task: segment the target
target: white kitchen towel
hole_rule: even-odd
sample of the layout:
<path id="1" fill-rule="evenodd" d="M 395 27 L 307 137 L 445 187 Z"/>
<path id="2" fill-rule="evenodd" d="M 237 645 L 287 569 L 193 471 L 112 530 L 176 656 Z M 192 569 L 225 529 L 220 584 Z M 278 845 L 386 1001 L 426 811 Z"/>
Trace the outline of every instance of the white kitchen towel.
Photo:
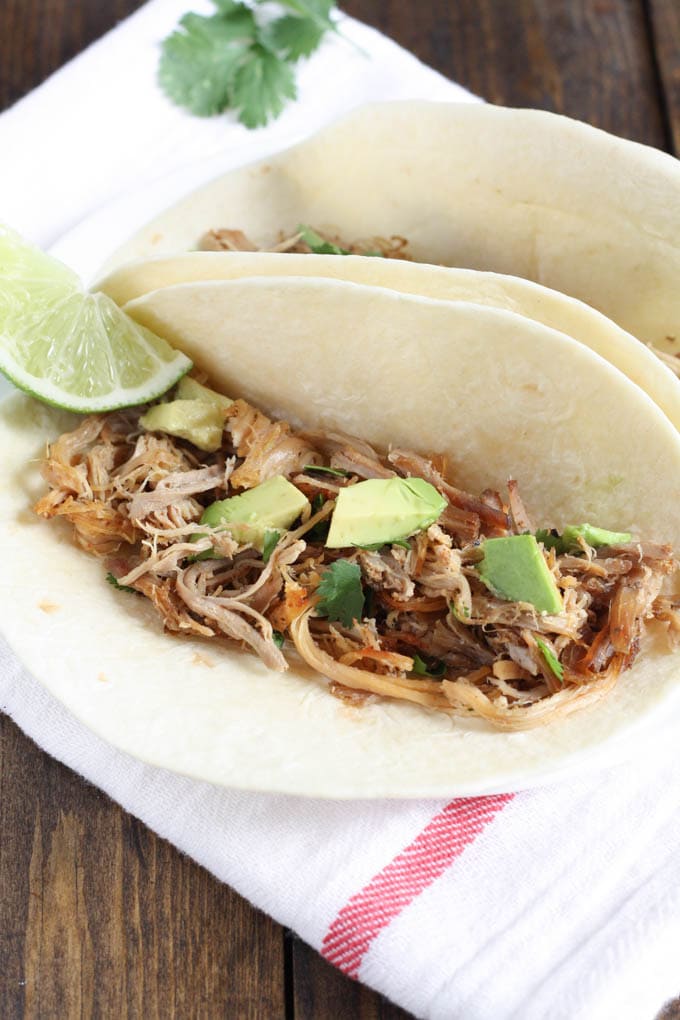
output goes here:
<path id="1" fill-rule="evenodd" d="M 454 1020 L 651 1020 L 665 1001 L 680 992 L 680 762 L 672 735 L 666 735 L 632 763 L 573 782 L 522 793 L 444 801 L 327 802 L 229 791 L 151 768 L 115 750 L 85 729 L 21 668 L 4 642 L 0 646 L 0 705 L 44 749 L 99 786 L 127 809 L 323 953 L 333 963 L 421 1017 Z M 361 101 L 394 98 L 472 98 L 374 31 L 346 18 L 341 25 L 347 41 L 332 38 L 300 71 L 300 98 L 271 126 L 253 134 L 224 117 L 203 121 L 186 116 L 166 102 L 153 83 L 159 44 L 191 0 L 154 0 L 0 117 L 0 217 L 45 246 L 105 204 L 203 160 L 210 169 L 224 152 L 247 159 L 297 140 Z"/>

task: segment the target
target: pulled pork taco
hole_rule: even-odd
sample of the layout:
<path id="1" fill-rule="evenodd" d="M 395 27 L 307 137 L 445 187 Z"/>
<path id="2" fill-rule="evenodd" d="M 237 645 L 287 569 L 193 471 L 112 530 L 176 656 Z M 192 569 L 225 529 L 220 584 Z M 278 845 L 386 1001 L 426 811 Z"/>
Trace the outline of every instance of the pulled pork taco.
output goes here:
<path id="1" fill-rule="evenodd" d="M 19 400 L 4 407 L 0 431 L 8 451 L 8 485 L 1 497 L 13 526 L 8 577 L 13 645 L 32 670 L 95 730 L 144 759 L 229 785 L 331 796 L 414 795 L 479 792 L 542 780 L 622 740 L 672 702 L 678 686 L 677 636 L 680 631 L 675 550 L 680 542 L 680 436 L 643 390 L 583 343 L 514 312 L 464 301 L 442 301 L 341 280 L 262 277 L 171 285 L 131 301 L 126 310 L 193 358 L 196 374 L 157 404 L 73 422 Z M 45 439 L 49 444 L 42 484 L 25 466 Z M 39 516 L 25 512 L 27 489 Z"/>
<path id="2" fill-rule="evenodd" d="M 444 300 L 470 302 L 512 311 L 570 336 L 605 358 L 648 393 L 676 427 L 680 430 L 680 378 L 655 354 L 605 316 L 581 301 L 521 278 L 463 269 L 420 264 L 398 258 L 369 256 L 356 254 L 276 253 L 224 249 L 220 251 L 198 251 L 176 256 L 159 256 L 136 260 L 121 267 L 99 282 L 97 286 L 121 306 L 163 287 L 195 282 L 264 276 L 328 278 L 386 288 L 399 292 Z M 222 232 L 221 244 L 249 243 L 246 239 Z M 671 366 L 680 372 L 680 359 L 665 354 Z M 298 235 L 295 247 L 309 246 Z"/>
<path id="3" fill-rule="evenodd" d="M 281 248 L 297 237 L 301 223 L 352 250 L 370 250 L 423 262 L 497 272 L 527 278 L 587 302 L 637 338 L 674 356 L 680 346 L 680 305 L 677 282 L 680 272 L 680 163 L 655 149 L 620 139 L 578 121 L 542 111 L 507 109 L 486 104 L 396 102 L 364 106 L 296 147 L 228 173 L 192 193 L 149 223 L 111 258 L 109 269 L 140 256 L 181 253 L 203 244 L 218 247 Z M 365 243 L 346 244 L 359 237 Z"/>

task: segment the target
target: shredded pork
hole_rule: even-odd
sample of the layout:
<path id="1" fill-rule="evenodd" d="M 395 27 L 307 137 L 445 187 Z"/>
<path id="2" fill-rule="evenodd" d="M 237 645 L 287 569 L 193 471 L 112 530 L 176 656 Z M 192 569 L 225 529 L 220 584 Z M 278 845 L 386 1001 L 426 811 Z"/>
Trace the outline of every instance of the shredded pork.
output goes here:
<path id="1" fill-rule="evenodd" d="M 264 246 L 256 244 L 240 229 L 218 228 L 207 231 L 198 241 L 198 251 L 262 251 L 296 253 L 309 253 L 314 250 L 305 240 L 302 232 L 286 235 L 282 234 L 274 241 Z M 321 239 L 331 245 L 339 247 L 347 254 L 372 255 L 409 261 L 408 242 L 405 238 L 395 235 L 388 238 L 376 237 L 347 242 L 334 235 L 315 231 Z"/>
<path id="2" fill-rule="evenodd" d="M 138 422 L 144 408 L 92 417 L 51 444 L 42 470 L 49 489 L 34 509 L 40 516 L 65 518 L 73 527 L 76 542 L 87 552 L 100 557 L 121 584 L 150 599 L 168 632 L 237 644 L 252 651 L 272 670 L 287 670 L 286 641 L 292 641 L 300 657 L 331 681 L 331 692 L 358 705 L 371 695 L 409 700 L 432 709 L 480 717 L 502 730 L 537 726 L 597 701 L 635 660 L 649 623 L 666 630 L 671 644 L 680 645 L 680 604 L 665 589 L 676 564 L 670 547 L 639 541 L 597 549 L 585 544 L 561 554 L 546 548 L 543 553 L 563 601 L 561 613 L 540 613 L 530 604 L 502 600 L 483 583 L 478 572 L 482 539 L 535 530 L 513 479 L 506 497 L 492 490 L 476 496 L 454 486 L 443 459 L 396 448 L 384 455 L 361 440 L 337 432 L 295 431 L 287 422 L 276 422 L 241 399 L 229 407 L 221 450 L 206 455 L 185 440 L 145 432 Z M 328 550 L 323 542 L 339 490 L 367 478 L 421 477 L 435 486 L 448 502 L 437 522 L 404 542 L 371 549 Z M 204 508 L 276 475 L 284 475 L 310 500 L 311 508 L 293 529 L 282 534 L 267 559 L 253 546 L 239 542 L 226 527 L 200 524 Z M 350 628 L 322 616 L 318 586 L 330 565 L 340 558 L 358 566 L 365 599 L 363 617 Z M 231 237 L 230 244 L 244 246 L 248 239 Z M 318 467 L 332 468 L 340 474 L 323 474 Z"/>

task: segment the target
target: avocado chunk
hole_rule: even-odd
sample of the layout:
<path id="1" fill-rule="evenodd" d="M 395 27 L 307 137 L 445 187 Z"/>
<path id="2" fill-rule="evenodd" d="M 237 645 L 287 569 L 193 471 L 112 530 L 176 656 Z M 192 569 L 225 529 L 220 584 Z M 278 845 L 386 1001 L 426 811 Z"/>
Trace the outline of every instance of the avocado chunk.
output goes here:
<path id="1" fill-rule="evenodd" d="M 485 540 L 482 545 L 484 556 L 478 568 L 481 580 L 496 596 L 509 601 L 531 603 L 539 612 L 560 613 L 563 607 L 559 591 L 534 535 L 523 534 Z"/>
<path id="2" fill-rule="evenodd" d="M 220 449 L 224 424 L 224 410 L 212 403 L 195 399 L 178 399 L 170 402 L 154 405 L 140 419 L 140 425 L 148 431 L 163 432 L 187 440 L 199 449 L 208 452 L 213 452 Z"/>
<path id="3" fill-rule="evenodd" d="M 225 409 L 232 405 L 233 401 L 229 398 L 199 383 L 191 377 L 183 376 L 178 385 L 176 391 L 176 398 L 197 400 Z"/>
<path id="4" fill-rule="evenodd" d="M 632 537 L 631 533 L 612 532 L 586 523 L 581 525 L 570 525 L 565 527 L 562 535 L 555 535 L 548 531 L 538 530 L 535 537 L 549 549 L 555 549 L 560 554 L 572 551 L 578 552 L 581 548 L 578 538 L 582 538 L 590 547 L 597 548 L 630 543 Z"/>
<path id="5" fill-rule="evenodd" d="M 283 476 L 276 476 L 240 494 L 221 501 L 216 501 L 204 510 L 200 523 L 211 526 L 228 525 L 225 529 L 240 543 L 250 543 L 262 552 L 267 532 L 288 529 L 306 508 L 311 505 L 303 494 Z"/>
<path id="6" fill-rule="evenodd" d="M 405 478 L 395 477 L 387 479 L 370 479 L 341 489 L 338 494 L 326 543 L 327 548 L 342 548 L 350 546 L 375 546 L 400 541 L 428 527 L 436 521 L 447 505 L 445 498 L 428 482 L 420 478 Z"/>

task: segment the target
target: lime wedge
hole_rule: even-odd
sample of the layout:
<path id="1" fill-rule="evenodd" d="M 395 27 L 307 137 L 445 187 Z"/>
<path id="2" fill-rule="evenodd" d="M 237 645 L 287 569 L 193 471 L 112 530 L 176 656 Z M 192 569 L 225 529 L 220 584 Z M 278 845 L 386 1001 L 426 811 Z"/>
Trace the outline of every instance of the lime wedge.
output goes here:
<path id="1" fill-rule="evenodd" d="M 0 224 L 0 369 L 16 386 L 43 401 L 58 407 L 82 413 L 104 411 L 145 403 L 163 394 L 191 368 L 191 361 L 149 330 L 133 321 L 107 295 L 86 293 L 75 274 L 63 264 L 23 240 L 19 235 Z"/>

